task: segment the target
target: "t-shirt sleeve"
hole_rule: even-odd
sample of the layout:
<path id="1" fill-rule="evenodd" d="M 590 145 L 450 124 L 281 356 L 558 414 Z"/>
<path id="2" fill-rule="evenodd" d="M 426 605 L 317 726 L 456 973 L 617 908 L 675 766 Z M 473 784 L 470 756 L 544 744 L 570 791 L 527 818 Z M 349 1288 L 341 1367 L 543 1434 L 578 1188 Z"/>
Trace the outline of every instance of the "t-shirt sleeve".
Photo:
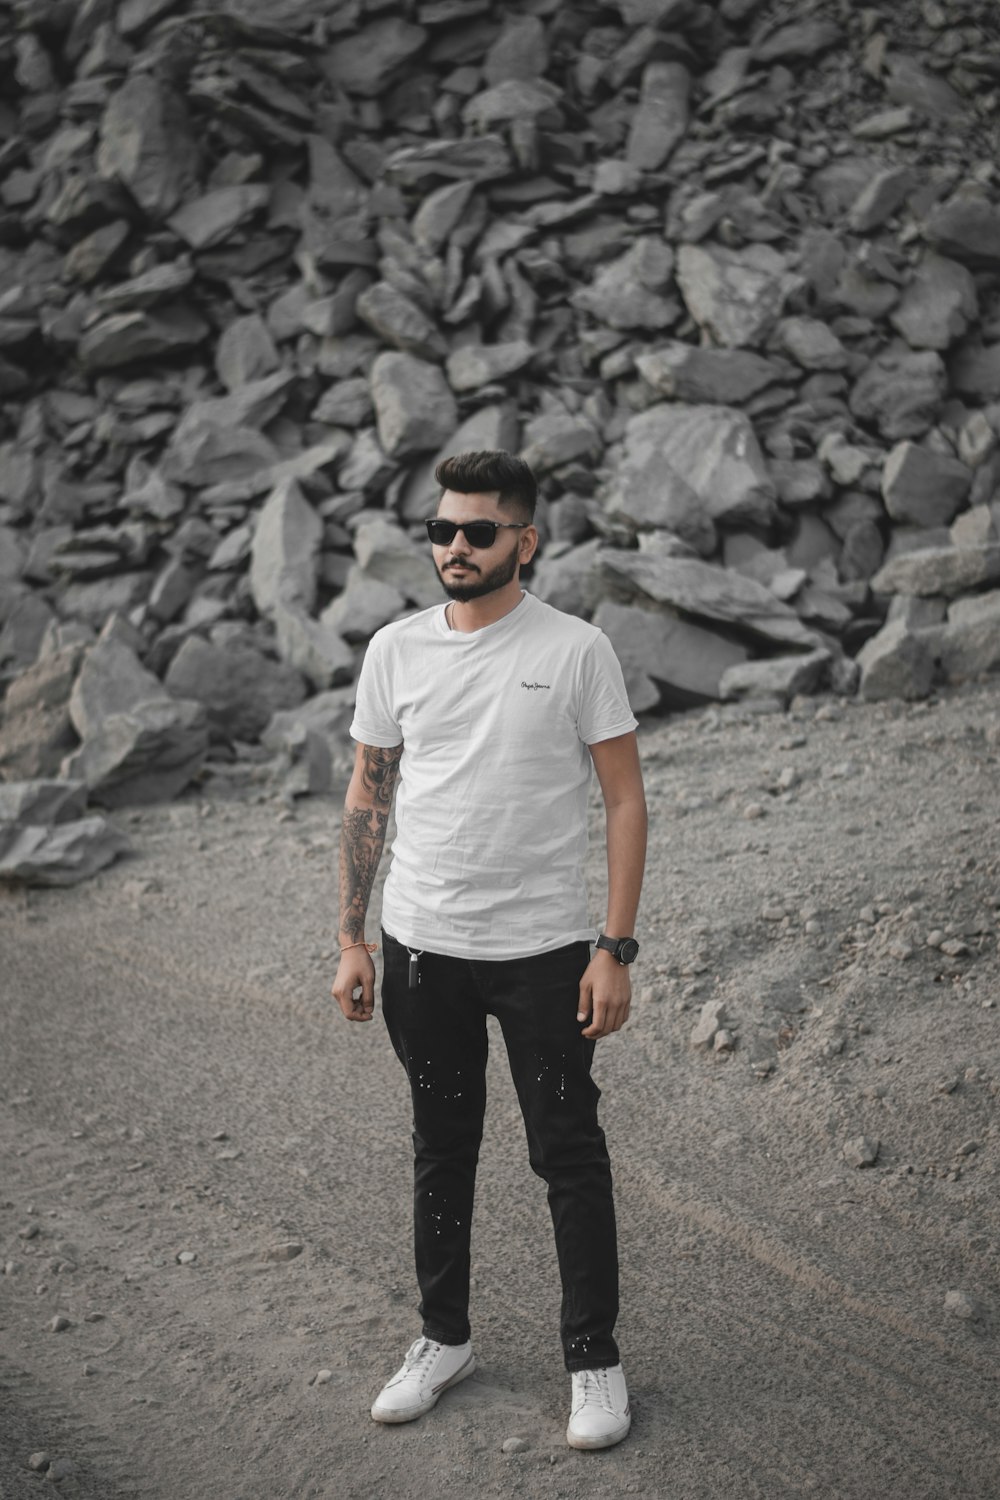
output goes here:
<path id="1" fill-rule="evenodd" d="M 357 742 L 383 748 L 390 748 L 403 742 L 402 732 L 392 710 L 390 684 L 384 653 L 377 636 L 372 638 L 366 651 L 357 685 L 355 711 L 349 732 Z"/>
<path id="2" fill-rule="evenodd" d="M 589 745 L 627 733 L 639 725 L 631 709 L 620 664 L 608 637 L 601 631 L 587 650 L 582 661 L 580 684 L 580 698 L 577 723 L 580 738 Z"/>

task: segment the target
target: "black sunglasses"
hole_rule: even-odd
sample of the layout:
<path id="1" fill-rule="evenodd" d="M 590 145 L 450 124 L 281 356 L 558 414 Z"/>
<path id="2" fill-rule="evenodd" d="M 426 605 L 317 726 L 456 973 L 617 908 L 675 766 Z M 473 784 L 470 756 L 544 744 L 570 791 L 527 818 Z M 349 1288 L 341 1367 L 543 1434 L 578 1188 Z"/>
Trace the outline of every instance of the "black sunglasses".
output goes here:
<path id="1" fill-rule="evenodd" d="M 500 523 L 489 520 L 476 520 L 465 523 L 456 523 L 447 519 L 429 518 L 425 520 L 428 537 L 433 544 L 443 546 L 450 545 L 459 530 L 463 532 L 470 546 L 478 550 L 490 548 L 494 543 L 498 529 L 523 529 L 531 523 Z"/>

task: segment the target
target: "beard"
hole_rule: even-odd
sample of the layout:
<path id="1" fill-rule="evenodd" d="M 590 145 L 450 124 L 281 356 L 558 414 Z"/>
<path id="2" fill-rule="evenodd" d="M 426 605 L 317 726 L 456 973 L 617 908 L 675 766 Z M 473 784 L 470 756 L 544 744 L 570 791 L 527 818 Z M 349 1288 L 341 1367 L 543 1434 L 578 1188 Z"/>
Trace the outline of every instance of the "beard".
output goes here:
<path id="1" fill-rule="evenodd" d="M 508 558 L 487 572 L 482 573 L 472 565 L 468 565 L 469 571 L 473 576 L 467 580 L 457 581 L 448 578 L 447 565 L 444 571 L 435 566 L 438 576 L 447 595 L 457 602 L 466 602 L 489 594 L 503 587 L 514 578 L 518 565 L 518 555 L 516 547 Z"/>

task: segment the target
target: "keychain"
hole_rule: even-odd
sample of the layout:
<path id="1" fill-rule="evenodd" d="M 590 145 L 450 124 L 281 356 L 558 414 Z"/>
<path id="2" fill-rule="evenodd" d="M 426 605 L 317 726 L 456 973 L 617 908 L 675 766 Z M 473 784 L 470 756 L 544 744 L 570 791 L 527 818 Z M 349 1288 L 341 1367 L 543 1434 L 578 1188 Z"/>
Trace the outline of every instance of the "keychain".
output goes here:
<path id="1" fill-rule="evenodd" d="M 420 983 L 419 958 L 422 954 L 424 950 L 408 950 L 409 954 L 408 979 L 408 986 L 410 990 L 416 989 Z"/>

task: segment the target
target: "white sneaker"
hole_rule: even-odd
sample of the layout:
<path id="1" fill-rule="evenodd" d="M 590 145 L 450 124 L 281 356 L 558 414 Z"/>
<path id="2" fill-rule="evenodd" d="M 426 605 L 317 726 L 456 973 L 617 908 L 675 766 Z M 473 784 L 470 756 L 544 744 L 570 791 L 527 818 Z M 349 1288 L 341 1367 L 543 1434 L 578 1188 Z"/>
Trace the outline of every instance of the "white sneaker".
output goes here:
<path id="1" fill-rule="evenodd" d="M 621 1441 L 628 1433 L 632 1422 L 626 1384 L 620 1363 L 613 1367 L 572 1372 L 572 1394 L 571 1413 L 566 1435 L 568 1445 L 578 1449 L 599 1449 L 609 1447 Z"/>
<path id="2" fill-rule="evenodd" d="M 434 1406 L 444 1390 L 471 1375 L 475 1368 L 475 1360 L 470 1341 L 458 1346 L 442 1344 L 421 1336 L 412 1344 L 405 1357 L 403 1365 L 381 1391 L 371 1409 L 373 1420 L 386 1423 L 403 1423 L 419 1417 Z"/>

